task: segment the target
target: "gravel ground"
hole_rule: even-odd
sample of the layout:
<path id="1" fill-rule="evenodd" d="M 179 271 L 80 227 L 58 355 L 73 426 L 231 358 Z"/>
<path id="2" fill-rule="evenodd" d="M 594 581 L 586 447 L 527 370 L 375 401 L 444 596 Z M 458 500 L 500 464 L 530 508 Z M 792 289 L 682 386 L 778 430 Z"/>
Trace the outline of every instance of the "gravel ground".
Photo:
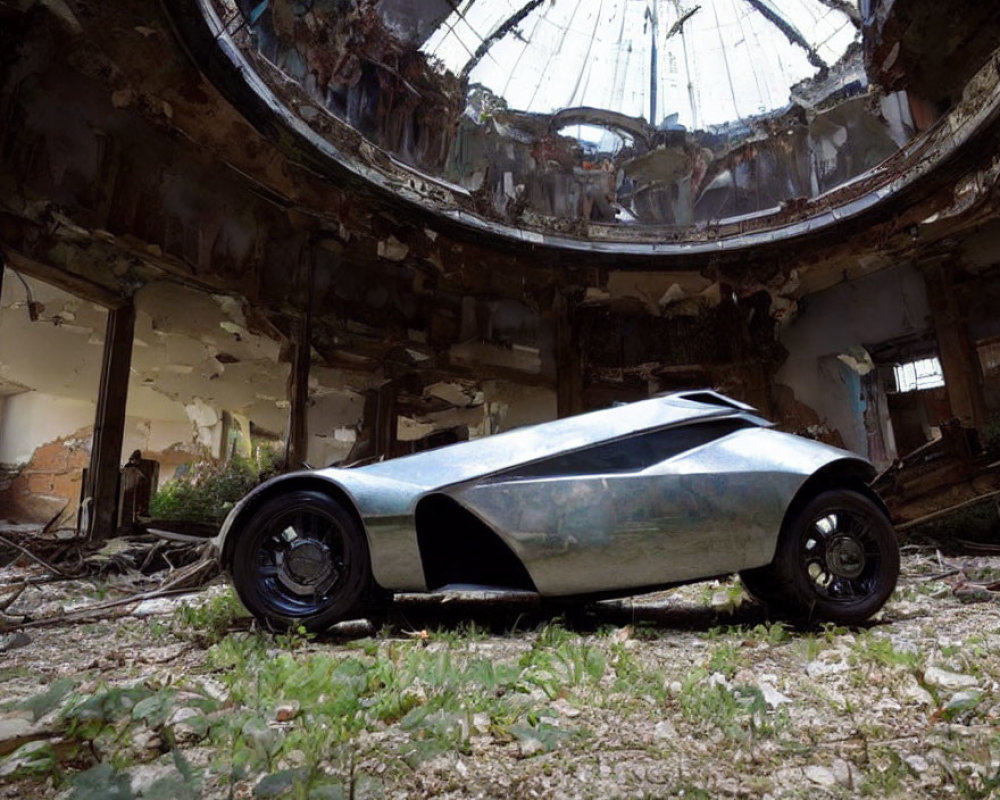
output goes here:
<path id="1" fill-rule="evenodd" d="M 0 796 L 31 797 L 474 797 L 1000 797 L 1000 605 L 1000 594 L 984 588 L 1000 576 L 1000 559 L 941 557 L 931 551 L 905 552 L 900 588 L 868 628 L 800 631 L 765 623 L 762 610 L 742 597 L 738 584 L 702 584 L 555 617 L 535 609 L 405 600 L 378 632 L 359 624 L 318 640 L 257 633 L 249 621 L 222 614 L 231 594 L 219 583 L 196 597 L 155 601 L 120 619 L 27 629 L 0 637 L 1 748 L 30 743 L 0 762 Z M 64 581 L 28 589 L 12 609 L 40 615 L 114 594 L 114 585 Z M 310 688 L 321 667 L 361 663 L 357 707 L 327 712 L 344 682 Z M 121 709 L 103 712 L 98 726 L 76 709 L 110 687 L 142 687 Z M 27 571 L 5 571 L 0 585 L 9 585 Z M 182 602 L 200 604 L 208 611 L 178 610 Z M 357 722 L 341 730 L 337 712 Z M 38 705 L 37 697 L 48 690 L 52 701 Z"/>

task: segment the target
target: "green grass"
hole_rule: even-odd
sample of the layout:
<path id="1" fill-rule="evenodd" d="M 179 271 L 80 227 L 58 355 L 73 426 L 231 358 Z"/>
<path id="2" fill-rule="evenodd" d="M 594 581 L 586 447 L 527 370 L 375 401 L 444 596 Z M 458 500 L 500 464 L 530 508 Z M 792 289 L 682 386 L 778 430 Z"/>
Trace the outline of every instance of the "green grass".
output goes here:
<path id="1" fill-rule="evenodd" d="M 58 682 L 21 705 L 40 716 L 59 708 L 58 726 L 70 762 L 97 761 L 102 770 L 68 774 L 65 779 L 86 788 L 102 778 L 112 782 L 145 760 L 179 757 L 181 745 L 208 747 L 212 754 L 208 770 L 187 770 L 186 792 L 197 792 L 206 774 L 228 786 L 266 773 L 257 796 L 332 796 L 341 791 L 346 797 L 360 776 L 354 773 L 358 734 L 394 730 L 401 734 L 378 746 L 391 771 L 407 770 L 443 752 L 470 753 L 472 736 L 488 736 L 499 744 L 519 742 L 527 756 L 550 752 L 589 735 L 584 726 L 560 723 L 547 700 L 594 695 L 608 668 L 604 650 L 553 624 L 539 629 L 530 648 L 500 661 L 470 654 L 463 636 L 442 635 L 436 640 L 362 640 L 340 653 L 319 652 L 308 637 L 295 631 L 277 637 L 246 631 L 229 633 L 241 611 L 230 592 L 200 606 L 182 607 L 172 624 L 214 642 L 208 651 L 206 669 L 226 688 L 226 700 L 207 694 L 192 675 L 163 686 L 147 681 L 126 685 L 102 685 L 83 695 L 73 681 Z M 22 769 L 63 781 L 63 766 L 47 752 L 38 752 Z M 156 752 L 138 752 L 132 743 L 142 731 L 151 732 L 161 744 Z M 279 725 L 274 724 L 282 707 L 295 710 Z"/>
<path id="2" fill-rule="evenodd" d="M 770 710 L 760 689 L 751 685 L 739 685 L 729 686 L 708 680 L 708 674 L 703 670 L 694 670 L 684 681 L 677 702 L 683 717 L 697 726 L 714 728 L 721 732 L 727 740 L 753 742 L 761 738 L 774 737 L 786 731 L 790 725 L 788 714 L 783 708 Z"/>
<path id="3" fill-rule="evenodd" d="M 234 628 L 247 627 L 250 618 L 230 585 L 222 593 L 213 597 L 206 602 L 196 604 L 182 603 L 175 612 L 171 625 L 174 634 L 183 638 L 193 639 L 205 646 L 219 642 Z"/>
<path id="4" fill-rule="evenodd" d="M 917 671 L 923 664 L 924 658 L 921 653 L 904 649 L 897 649 L 890 639 L 882 635 L 866 631 L 859 634 L 852 649 L 851 661 L 857 665 L 874 664 L 884 667 L 893 668 L 901 667 L 909 671 Z"/>

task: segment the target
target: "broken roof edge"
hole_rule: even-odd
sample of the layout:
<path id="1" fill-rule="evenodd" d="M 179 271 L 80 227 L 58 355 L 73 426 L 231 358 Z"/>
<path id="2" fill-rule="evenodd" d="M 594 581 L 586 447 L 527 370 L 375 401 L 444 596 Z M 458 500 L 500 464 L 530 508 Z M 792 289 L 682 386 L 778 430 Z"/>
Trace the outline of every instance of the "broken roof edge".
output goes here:
<path id="1" fill-rule="evenodd" d="M 834 233 L 846 222 L 860 222 L 890 201 L 926 194 L 931 177 L 966 145 L 1000 124 L 1000 61 L 990 58 L 970 83 L 980 83 L 980 91 L 971 93 L 983 101 L 965 98 L 926 131 L 881 164 L 845 184 L 822 195 L 759 214 L 682 227 L 646 226 L 640 229 L 589 222 L 573 228 L 587 230 L 587 237 L 514 225 L 490 219 L 454 201 L 468 194 L 441 180 L 416 171 L 392 157 L 330 114 L 327 121 L 342 127 L 349 138 L 359 141 L 356 155 L 338 148 L 282 102 L 228 33 L 209 0 L 160 0 L 176 36 L 198 69 L 255 128 L 289 155 L 305 156 L 309 167 L 321 175 L 380 196 L 425 220 L 450 223 L 457 236 L 482 242 L 484 236 L 503 249 L 525 245 L 557 251 L 624 256 L 637 259 L 674 257 L 680 264 L 694 256 L 701 265 L 705 256 L 736 254 L 789 241 Z"/>

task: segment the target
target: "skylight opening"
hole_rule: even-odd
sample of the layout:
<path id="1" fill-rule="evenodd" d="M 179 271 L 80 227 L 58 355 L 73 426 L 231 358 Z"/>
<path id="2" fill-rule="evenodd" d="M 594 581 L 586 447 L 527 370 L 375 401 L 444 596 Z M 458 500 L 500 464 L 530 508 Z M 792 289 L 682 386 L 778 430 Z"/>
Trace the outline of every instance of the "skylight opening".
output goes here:
<path id="1" fill-rule="evenodd" d="M 592 0 L 554 0 L 526 5 L 505 0 L 471 0 L 450 15 L 421 48 L 456 75 L 467 72 L 471 83 L 481 83 L 515 110 L 545 114 L 580 106 L 600 108 L 647 120 L 652 126 L 701 130 L 784 109 L 790 102 L 790 87 L 837 62 L 860 35 L 847 15 L 817 0 Z"/>
<path id="2" fill-rule="evenodd" d="M 556 132 L 560 135 L 572 137 L 580 143 L 585 156 L 592 158 L 615 156 L 625 148 L 634 145 L 633 137 L 600 126 L 584 124 L 573 124 L 561 128 Z"/>

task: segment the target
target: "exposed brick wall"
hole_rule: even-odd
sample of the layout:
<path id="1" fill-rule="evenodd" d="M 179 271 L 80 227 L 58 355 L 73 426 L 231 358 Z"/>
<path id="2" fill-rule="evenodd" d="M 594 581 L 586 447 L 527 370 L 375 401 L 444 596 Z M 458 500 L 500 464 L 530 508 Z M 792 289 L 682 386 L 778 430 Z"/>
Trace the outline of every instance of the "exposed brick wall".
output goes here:
<path id="1" fill-rule="evenodd" d="M 73 523 L 80 496 L 83 470 L 89 463 L 93 428 L 89 425 L 70 435 L 42 445 L 37 448 L 28 463 L 21 468 L 5 490 L 0 490 L 0 518 L 24 523 L 33 522 L 42 523 L 47 522 L 62 509 L 66 510 L 68 521 Z"/>

